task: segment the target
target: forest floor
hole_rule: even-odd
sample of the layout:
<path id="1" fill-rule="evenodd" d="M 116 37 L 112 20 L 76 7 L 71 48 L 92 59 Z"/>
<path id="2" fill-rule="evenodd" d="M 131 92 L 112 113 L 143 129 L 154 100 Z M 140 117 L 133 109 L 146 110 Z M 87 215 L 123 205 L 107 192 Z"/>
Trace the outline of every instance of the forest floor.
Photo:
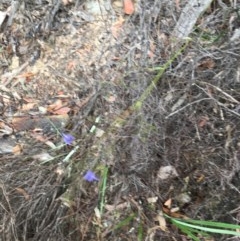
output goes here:
<path id="1" fill-rule="evenodd" d="M 215 0 L 198 21 L 191 35 L 191 40 L 175 57 L 177 50 L 170 37 L 186 1 L 154 0 L 127 2 L 131 5 L 122 5 L 122 1 L 73 1 L 68 0 L 36 1 L 4 1 L 0 8 L 0 113 L 0 239 L 8 241 L 15 240 L 23 241 L 98 240 L 168 241 L 172 240 L 185 241 L 190 239 L 163 217 L 164 213 L 174 217 L 226 222 L 238 224 L 240 220 L 240 137 L 240 44 L 238 31 L 240 27 L 239 2 L 235 7 L 230 0 L 220 6 Z M 199 240 L 240 240 L 230 237 L 213 235 Z M 95 181 L 86 177 L 86 172 L 94 175 Z M 74 136 L 74 140 L 69 141 L 65 138 Z"/>

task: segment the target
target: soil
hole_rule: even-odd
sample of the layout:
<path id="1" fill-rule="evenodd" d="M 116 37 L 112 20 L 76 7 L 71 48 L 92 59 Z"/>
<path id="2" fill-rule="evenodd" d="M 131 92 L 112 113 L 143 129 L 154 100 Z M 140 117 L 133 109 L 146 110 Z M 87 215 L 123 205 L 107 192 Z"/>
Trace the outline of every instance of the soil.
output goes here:
<path id="1" fill-rule="evenodd" d="M 0 240 L 38 241 L 81 240 L 144 240 L 148 241 L 191 240 L 163 217 L 163 213 L 175 217 L 218 221 L 239 224 L 240 144 L 239 140 L 240 126 L 240 77 L 239 72 L 240 42 L 237 36 L 240 26 L 239 9 L 240 3 L 228 1 L 214 1 L 198 21 L 191 35 L 191 40 L 180 52 L 176 58 L 172 57 L 183 44 L 176 46 L 171 41 L 171 33 L 182 10 L 187 1 L 177 1 L 139 0 L 134 2 L 134 12 L 128 12 L 120 1 L 81 1 L 77 0 L 27 1 L 11 1 L 5 0 L 0 7 L 0 110 L 1 114 L 0 125 Z M 88 169 L 94 172 L 100 181 L 89 182 L 83 178 Z M 200 240 L 239 240 L 231 237 L 213 235 Z M 65 145 L 62 133 L 73 135 L 75 139 L 70 145 Z M 160 76 L 161 69 L 170 59 L 170 63 Z"/>

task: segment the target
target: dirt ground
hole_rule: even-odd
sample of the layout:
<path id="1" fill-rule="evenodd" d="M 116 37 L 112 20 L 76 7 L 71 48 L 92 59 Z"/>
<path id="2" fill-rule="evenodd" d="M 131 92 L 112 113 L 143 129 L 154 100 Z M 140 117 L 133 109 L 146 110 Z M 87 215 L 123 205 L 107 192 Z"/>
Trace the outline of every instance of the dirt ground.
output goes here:
<path id="1" fill-rule="evenodd" d="M 240 33 L 239 1 L 214 1 L 198 20 L 191 36 L 191 40 L 176 58 L 171 57 L 179 50 L 172 44 L 171 33 L 187 1 L 157 0 L 135 0 L 133 9 L 127 9 L 122 1 L 83 1 L 79 0 L 15 1 L 2 0 L 0 6 L 0 113 L 0 240 L 39 241 L 58 241 L 62 240 L 83 241 L 109 240 L 120 241 L 131 240 L 136 241 L 182 241 L 191 240 L 167 220 L 164 225 L 162 212 L 174 217 L 187 217 L 200 220 L 211 220 L 238 224 L 240 220 L 240 140 Z M 94 171 L 99 181 L 89 182 L 83 178 L 88 170 Z M 240 240 L 236 238 L 213 235 L 202 240 Z M 65 145 L 62 133 L 73 135 L 75 139 L 70 145 Z M 167 62 L 172 61 L 150 90 L 149 88 Z"/>

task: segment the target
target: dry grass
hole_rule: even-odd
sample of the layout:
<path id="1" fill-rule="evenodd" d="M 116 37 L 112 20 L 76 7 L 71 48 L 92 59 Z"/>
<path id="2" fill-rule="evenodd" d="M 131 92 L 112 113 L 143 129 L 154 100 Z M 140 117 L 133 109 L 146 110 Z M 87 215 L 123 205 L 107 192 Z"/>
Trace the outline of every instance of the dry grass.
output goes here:
<path id="1" fill-rule="evenodd" d="M 111 125 L 117 117 L 135 103 L 154 78 L 158 72 L 157 67 L 164 65 L 175 52 L 171 46 L 169 37 L 180 13 L 177 8 L 174 1 L 150 1 L 140 1 L 135 15 L 127 17 L 117 39 L 112 37 L 109 33 L 114 22 L 110 19 L 93 23 L 86 23 L 82 26 L 74 26 L 76 33 L 71 35 L 73 28 L 72 23 L 60 24 L 70 9 L 74 10 L 76 6 L 72 5 L 63 7 L 55 20 L 61 27 L 56 33 L 52 32 L 49 37 L 41 33 L 33 40 L 41 44 L 42 56 L 39 60 L 46 66 L 35 64 L 41 69 L 29 84 L 27 92 L 18 82 L 7 87 L 23 96 L 28 94 L 44 103 L 50 100 L 57 91 L 62 89 L 68 93 L 75 109 L 71 114 L 67 129 L 75 135 L 78 148 L 67 163 L 62 163 L 63 158 L 75 147 L 67 147 L 53 152 L 45 145 L 34 142 L 36 153 L 45 151 L 56 157 L 53 161 L 42 164 L 33 158 L 32 139 L 28 137 L 30 132 L 16 133 L 24 146 L 24 152 L 18 156 L 6 155 L 1 156 L 0 173 L 1 188 L 0 197 L 1 240 L 52 240 L 188 240 L 177 230 L 168 223 L 168 233 L 157 227 L 156 217 L 161 210 L 165 201 L 172 198 L 174 207 L 179 207 L 180 213 L 195 219 L 209 219 L 235 223 L 239 212 L 239 115 L 239 57 L 240 52 L 239 43 L 230 39 L 239 21 L 237 14 L 234 10 L 221 8 L 215 0 L 211 8 L 201 17 L 192 36 L 193 40 L 186 50 L 177 57 L 144 102 L 140 110 L 131 112 L 122 117 L 125 122 L 119 128 L 111 129 Z M 82 179 L 85 170 L 92 169 L 100 176 L 105 165 L 109 170 L 104 211 L 99 218 L 97 208 L 101 200 L 101 183 L 88 183 Z M 179 176 L 163 180 L 158 176 L 161 166 L 174 166 Z M 94 124 L 106 133 L 101 137 L 97 137 L 89 131 Z M 50 132 L 51 140 L 61 142 L 56 134 Z M 190 201 L 185 202 L 179 197 L 183 194 L 188 194 Z M 158 201 L 152 204 L 147 200 L 151 197 L 157 197 Z M 8 66 L 1 69 L 1 75 L 11 70 Z M 11 97 L 12 104 L 19 106 L 21 102 Z M 23 28 L 22 23 L 18 25 L 17 16 L 13 27 Z M 14 30 L 10 29 L 0 35 L 7 39 L 7 33 Z M 98 116 L 102 116 L 99 124 L 93 123 Z M 32 22 L 25 22 L 27 31 Z M 25 38 L 19 35 L 20 43 L 24 42 Z M 30 10 L 38 7 L 29 4 Z M 76 16 L 70 16 L 71 20 L 76 20 Z M 30 72 L 35 66 L 28 66 Z M 227 240 L 222 237 L 215 240 Z M 50 42 L 54 37 L 54 44 Z"/>

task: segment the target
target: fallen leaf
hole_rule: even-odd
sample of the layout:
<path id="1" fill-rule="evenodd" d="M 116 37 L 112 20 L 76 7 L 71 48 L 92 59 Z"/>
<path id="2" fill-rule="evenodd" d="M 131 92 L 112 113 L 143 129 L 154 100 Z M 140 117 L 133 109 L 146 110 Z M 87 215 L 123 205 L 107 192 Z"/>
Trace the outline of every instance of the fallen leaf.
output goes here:
<path id="1" fill-rule="evenodd" d="M 205 178 L 205 176 L 206 175 L 202 174 L 197 178 L 197 183 L 198 183 L 202 182 Z"/>
<path id="2" fill-rule="evenodd" d="M 178 207 L 173 207 L 175 208 L 171 208 L 170 211 L 171 213 L 175 213 L 179 212 L 180 208 Z"/>
<path id="3" fill-rule="evenodd" d="M 163 206 L 162 210 L 163 210 L 164 213 L 172 217 L 177 218 L 182 218 L 187 219 L 187 216 L 184 215 L 178 212 L 179 211 L 179 207 L 173 208 L 170 210 L 167 208 Z"/>
<path id="4" fill-rule="evenodd" d="M 31 137 L 32 137 L 36 140 L 44 143 L 49 139 L 41 133 L 43 131 L 40 129 L 36 129 L 31 132 Z"/>
<path id="5" fill-rule="evenodd" d="M 28 104 L 23 104 L 23 105 L 19 107 L 19 110 L 25 111 L 33 109 L 35 107 L 36 103 L 26 103 Z"/>
<path id="6" fill-rule="evenodd" d="M 69 120 L 69 116 L 67 114 L 63 115 L 56 115 L 41 117 L 21 116 L 17 116 L 13 117 L 12 121 L 12 125 L 15 131 L 26 131 L 39 129 L 45 131 L 51 132 L 55 132 L 57 128 L 58 129 L 62 129 L 67 124 Z"/>
<path id="7" fill-rule="evenodd" d="M 209 120 L 209 118 L 207 117 L 202 117 L 198 124 L 198 126 L 202 128 L 203 127 L 206 125 Z"/>
<path id="8" fill-rule="evenodd" d="M 129 205 L 129 203 L 127 202 L 122 203 L 117 205 L 111 205 L 107 204 L 105 205 L 105 209 L 111 212 L 112 211 L 121 210 L 128 207 Z"/>
<path id="9" fill-rule="evenodd" d="M 198 68 L 201 70 L 206 69 L 211 69 L 215 67 L 215 65 L 216 65 L 214 60 L 210 58 L 207 58 L 203 60 L 198 64 Z"/>
<path id="10" fill-rule="evenodd" d="M 164 217 L 162 212 L 157 213 L 159 214 L 153 219 L 159 223 L 159 226 L 162 231 L 166 231 L 167 230 L 166 221 Z"/>
<path id="11" fill-rule="evenodd" d="M 13 117 L 12 121 L 12 125 L 15 131 L 19 131 L 30 130 L 34 129 L 35 121 L 34 119 L 31 119 L 31 117 L 24 117 L 26 116 L 21 117 L 17 116 L 18 117 Z"/>
<path id="12" fill-rule="evenodd" d="M 156 46 L 155 45 L 151 40 L 150 45 L 150 49 L 148 51 L 148 56 L 152 59 L 154 57 L 154 53 L 156 49 Z"/>
<path id="13" fill-rule="evenodd" d="M 17 144 L 17 145 L 13 147 L 13 152 L 16 156 L 17 155 L 21 154 L 22 150 L 22 146 L 19 144 Z"/>
<path id="14" fill-rule="evenodd" d="M 132 0 L 123 0 L 124 6 L 124 13 L 129 15 L 133 14 L 135 9 L 134 8 L 134 4 Z"/>
<path id="15" fill-rule="evenodd" d="M 169 210 L 171 208 L 172 200 L 170 197 L 164 204 L 164 206 L 168 208 Z"/>
<path id="16" fill-rule="evenodd" d="M 32 98 L 26 97 L 21 98 L 26 102 L 29 103 L 35 102 L 36 101 Z"/>
<path id="17" fill-rule="evenodd" d="M 71 110 L 69 107 L 62 107 L 54 111 L 52 111 L 53 114 L 60 115 L 68 114 Z"/>
<path id="18" fill-rule="evenodd" d="M 52 148 L 56 148 L 55 144 L 47 139 L 49 138 L 45 136 L 41 133 L 39 133 L 40 130 L 40 132 L 43 130 L 39 129 L 35 129 L 31 134 L 32 137 L 36 140 L 42 142 Z"/>
<path id="19" fill-rule="evenodd" d="M 72 0 L 62 0 L 63 5 L 65 5 L 65 6 L 73 2 Z"/>
<path id="20" fill-rule="evenodd" d="M 61 100 L 59 99 L 57 99 L 54 103 L 49 105 L 47 109 L 50 113 L 51 112 L 55 110 L 56 109 L 61 108 L 63 104 Z"/>
<path id="21" fill-rule="evenodd" d="M 57 148 L 56 147 L 56 146 L 53 142 L 49 141 L 47 141 L 44 143 L 53 149 Z"/>
<path id="22" fill-rule="evenodd" d="M 53 114 L 60 115 L 68 114 L 69 113 L 71 109 L 69 107 L 63 106 L 63 104 L 61 100 L 59 98 L 56 102 L 48 106 L 47 111 Z"/>
<path id="23" fill-rule="evenodd" d="M 15 190 L 19 193 L 24 196 L 25 200 L 30 200 L 30 196 L 24 189 L 20 188 L 15 188 Z"/>
<path id="24" fill-rule="evenodd" d="M 16 78 L 25 78 L 27 82 L 30 82 L 31 80 L 31 76 L 32 78 L 35 74 L 31 72 L 27 72 L 23 74 L 21 74 L 16 76 Z"/>

